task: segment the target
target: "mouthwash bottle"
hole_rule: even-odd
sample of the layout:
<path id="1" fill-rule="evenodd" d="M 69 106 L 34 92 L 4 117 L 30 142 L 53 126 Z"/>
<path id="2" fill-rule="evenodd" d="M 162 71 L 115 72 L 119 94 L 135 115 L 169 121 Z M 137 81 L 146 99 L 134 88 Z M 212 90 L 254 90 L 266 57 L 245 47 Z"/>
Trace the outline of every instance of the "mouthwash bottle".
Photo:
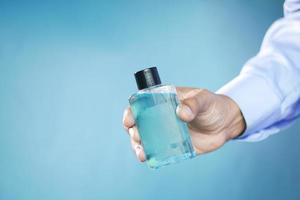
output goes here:
<path id="1" fill-rule="evenodd" d="M 137 72 L 134 74 L 139 91 L 130 97 L 129 101 L 141 139 L 142 144 L 145 152 L 147 165 L 151 168 L 157 168 L 184 160 L 195 156 L 195 152 L 192 145 L 187 124 L 179 119 L 176 114 L 176 108 L 179 102 L 176 92 L 176 87 L 169 85 L 161 85 L 160 78 L 156 67 L 152 67 Z"/>

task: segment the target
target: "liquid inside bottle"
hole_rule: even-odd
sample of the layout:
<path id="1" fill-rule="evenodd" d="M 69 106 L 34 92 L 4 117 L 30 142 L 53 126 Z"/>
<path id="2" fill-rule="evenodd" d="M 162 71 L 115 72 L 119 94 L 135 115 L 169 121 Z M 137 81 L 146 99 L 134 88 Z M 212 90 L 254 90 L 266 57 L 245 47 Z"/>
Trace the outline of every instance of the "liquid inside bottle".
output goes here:
<path id="1" fill-rule="evenodd" d="M 137 126 L 145 153 L 148 166 L 152 168 L 158 168 L 165 165 L 178 162 L 185 159 L 194 157 L 195 153 L 191 141 L 187 124 L 180 120 L 176 114 L 176 108 L 179 102 L 177 96 L 175 87 L 171 86 L 158 86 L 146 89 L 138 92 L 129 99 L 131 107 Z"/>

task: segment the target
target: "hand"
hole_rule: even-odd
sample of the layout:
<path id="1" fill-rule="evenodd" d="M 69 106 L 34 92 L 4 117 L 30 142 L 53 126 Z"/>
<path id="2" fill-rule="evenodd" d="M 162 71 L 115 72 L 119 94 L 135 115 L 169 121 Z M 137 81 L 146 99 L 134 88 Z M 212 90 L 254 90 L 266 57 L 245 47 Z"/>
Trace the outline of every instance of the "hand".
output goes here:
<path id="1" fill-rule="evenodd" d="M 188 125 L 193 146 L 197 154 L 201 154 L 213 151 L 219 148 L 229 140 L 238 136 L 245 130 L 245 122 L 241 112 L 237 104 L 227 96 L 216 94 L 204 89 L 200 89 L 184 87 L 177 87 L 177 93 L 181 104 L 177 107 L 176 112 L 180 119 L 188 123 Z M 130 108 L 128 108 L 124 111 L 123 122 L 124 127 L 130 135 L 131 141 L 131 145 L 136 154 L 137 158 L 141 161 L 145 161 L 146 157 L 142 147 L 140 137 Z"/>

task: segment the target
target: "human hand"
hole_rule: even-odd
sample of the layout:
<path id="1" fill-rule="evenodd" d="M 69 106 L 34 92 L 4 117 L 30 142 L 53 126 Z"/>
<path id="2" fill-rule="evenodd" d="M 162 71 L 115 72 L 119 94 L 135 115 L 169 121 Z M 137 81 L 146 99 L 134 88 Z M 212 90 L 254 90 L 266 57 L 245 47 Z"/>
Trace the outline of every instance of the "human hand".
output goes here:
<path id="1" fill-rule="evenodd" d="M 191 88 L 187 87 L 177 87 L 177 92 L 180 103 L 176 110 L 178 117 L 182 120 L 188 123 L 189 130 L 194 149 L 198 155 L 216 150 L 226 143 L 227 141 L 240 135 L 245 130 L 245 122 L 241 112 L 237 104 L 227 96 L 216 94 L 204 89 Z M 146 157 L 143 149 L 138 131 L 130 108 L 128 108 L 124 111 L 123 120 L 123 124 L 130 136 L 131 141 L 131 145 L 136 154 L 137 158 L 141 161 L 145 161 Z"/>

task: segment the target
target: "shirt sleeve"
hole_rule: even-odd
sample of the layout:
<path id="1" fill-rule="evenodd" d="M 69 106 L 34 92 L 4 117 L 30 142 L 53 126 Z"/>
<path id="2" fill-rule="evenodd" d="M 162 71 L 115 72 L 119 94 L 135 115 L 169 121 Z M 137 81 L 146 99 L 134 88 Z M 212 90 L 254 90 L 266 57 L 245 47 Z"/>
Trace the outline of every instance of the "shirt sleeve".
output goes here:
<path id="1" fill-rule="evenodd" d="M 217 91 L 217 93 L 226 95 L 232 98 L 238 104 L 245 119 L 247 127 L 245 133 L 236 140 L 249 141 L 260 141 L 288 126 L 300 115 L 300 0 L 290 0 L 285 2 L 284 7 L 284 17 L 278 20 L 270 27 L 265 36 L 258 54 L 247 62 L 238 76 Z"/>

